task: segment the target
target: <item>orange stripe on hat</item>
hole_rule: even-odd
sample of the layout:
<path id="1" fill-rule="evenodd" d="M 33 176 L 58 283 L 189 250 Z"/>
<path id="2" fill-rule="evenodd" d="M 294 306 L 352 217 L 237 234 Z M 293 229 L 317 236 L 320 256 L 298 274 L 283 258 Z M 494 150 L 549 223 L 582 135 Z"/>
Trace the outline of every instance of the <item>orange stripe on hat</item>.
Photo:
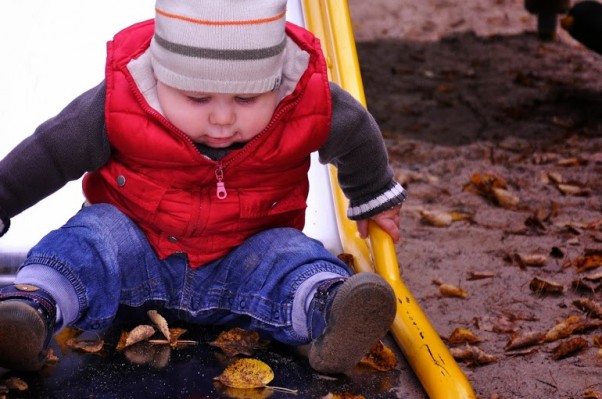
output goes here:
<path id="1" fill-rule="evenodd" d="M 275 16 L 267 18 L 247 20 L 241 21 L 213 21 L 197 19 L 175 14 L 167 12 L 158 8 L 155 8 L 157 14 L 159 14 L 168 18 L 176 19 L 197 24 L 202 25 L 220 26 L 235 25 L 256 25 L 271 22 L 282 18 L 286 15 L 286 10 L 280 13 Z"/>

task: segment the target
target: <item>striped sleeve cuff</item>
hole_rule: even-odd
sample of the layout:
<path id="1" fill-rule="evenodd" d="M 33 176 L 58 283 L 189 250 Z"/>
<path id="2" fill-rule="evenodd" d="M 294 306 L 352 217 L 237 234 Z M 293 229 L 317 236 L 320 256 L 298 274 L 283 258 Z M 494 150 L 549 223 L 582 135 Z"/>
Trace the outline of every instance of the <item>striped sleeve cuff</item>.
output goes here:
<path id="1" fill-rule="evenodd" d="M 10 226 L 10 219 L 3 209 L 0 208 L 0 237 L 4 235 L 8 230 Z"/>
<path id="2" fill-rule="evenodd" d="M 365 202 L 351 201 L 347 213 L 348 218 L 352 220 L 361 220 L 366 219 L 402 203 L 406 200 L 408 193 L 398 182 L 392 182 L 392 184 L 383 192 L 376 197 Z"/>

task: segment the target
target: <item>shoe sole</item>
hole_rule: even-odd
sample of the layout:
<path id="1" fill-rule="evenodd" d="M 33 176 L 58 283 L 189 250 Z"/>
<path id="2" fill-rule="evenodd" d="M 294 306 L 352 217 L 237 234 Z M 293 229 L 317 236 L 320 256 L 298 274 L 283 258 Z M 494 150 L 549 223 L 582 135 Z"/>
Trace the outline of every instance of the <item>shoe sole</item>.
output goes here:
<path id="1" fill-rule="evenodd" d="M 313 369 L 320 372 L 336 374 L 348 372 L 355 367 L 362 357 L 367 354 L 373 345 L 387 333 L 395 317 L 397 305 L 394 291 L 386 281 L 374 273 L 358 273 L 349 278 L 337 291 L 328 318 L 326 327 L 322 335 L 313 341 L 310 345 L 308 353 L 309 362 Z"/>
<path id="2" fill-rule="evenodd" d="M 44 343 L 46 335 L 46 329 L 43 320 L 37 311 L 33 308 L 25 303 L 18 301 L 5 301 L 0 303 L 0 366 L 8 369 L 24 371 L 37 371 L 44 365 L 46 358 L 46 352 L 44 347 Z"/>

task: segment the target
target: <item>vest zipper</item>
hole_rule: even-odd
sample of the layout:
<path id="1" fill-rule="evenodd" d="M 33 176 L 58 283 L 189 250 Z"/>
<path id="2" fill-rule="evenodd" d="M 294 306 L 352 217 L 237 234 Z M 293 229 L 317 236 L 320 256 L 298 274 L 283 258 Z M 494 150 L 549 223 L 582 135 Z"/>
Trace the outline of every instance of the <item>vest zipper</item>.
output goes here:
<path id="1" fill-rule="evenodd" d="M 218 199 L 222 200 L 226 198 L 227 197 L 227 193 L 223 179 L 224 172 L 223 169 L 223 164 L 220 160 L 217 164 L 216 171 L 215 169 L 215 174 L 217 181 L 217 187 L 216 194 Z"/>

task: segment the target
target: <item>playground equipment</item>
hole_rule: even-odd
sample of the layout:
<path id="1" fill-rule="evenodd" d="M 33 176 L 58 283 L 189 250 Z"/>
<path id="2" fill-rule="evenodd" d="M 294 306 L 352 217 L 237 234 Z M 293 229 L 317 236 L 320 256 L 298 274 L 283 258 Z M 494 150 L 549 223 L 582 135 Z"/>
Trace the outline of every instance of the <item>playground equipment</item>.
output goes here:
<path id="1" fill-rule="evenodd" d="M 391 332 L 430 398 L 472 398 L 476 397 L 467 379 L 432 326 L 407 287 L 401 279 L 395 248 L 390 237 L 374 224 L 369 226 L 369 242 L 359 238 L 356 232 L 355 224 L 345 217 L 346 201 L 336 182 L 336 171 L 331 168 L 333 198 L 343 251 L 353 255 L 356 263 L 357 271 L 374 271 L 384 277 L 394 289 L 398 299 L 398 310 Z M 337 83 L 350 92 L 365 105 L 365 100 L 347 2 L 343 0 L 304 0 L 303 7 L 306 27 L 320 38 L 327 60 L 331 80 Z"/>
<path id="2" fill-rule="evenodd" d="M 358 238 L 355 225 L 345 217 L 347 203 L 337 183 L 336 169 L 319 164 L 315 158 L 310 171 L 310 192 L 305 233 L 323 242 L 332 253 L 347 253 L 353 255 L 357 272 L 375 272 L 383 276 L 392 286 L 398 299 L 397 315 L 391 330 L 392 335 L 429 397 L 435 399 L 467 399 L 476 397 L 466 377 L 453 358 L 406 285 L 401 278 L 395 248 L 390 237 L 375 225 L 369 227 L 369 240 Z M 365 100 L 348 7 L 346 0 L 289 0 L 287 19 L 308 28 L 320 38 L 325 52 L 331 79 L 350 92 L 365 105 Z M 61 225 L 66 216 L 75 212 L 82 201 L 77 182 L 72 185 L 67 194 L 62 190 L 62 198 L 54 202 L 42 202 L 33 212 L 29 210 L 15 220 L 10 232 L 0 240 L 0 285 L 11 282 L 17 266 L 27 251 L 40 237 L 37 232 L 44 233 Z M 93 366 L 95 371 L 110 367 L 99 363 Z M 0 145 L 11 146 L 17 143 L 3 141 Z M 139 8 L 147 8 L 148 4 L 138 4 Z M 109 371 L 103 370 L 105 376 L 110 375 Z M 35 215 L 28 220 L 28 214 Z"/>

